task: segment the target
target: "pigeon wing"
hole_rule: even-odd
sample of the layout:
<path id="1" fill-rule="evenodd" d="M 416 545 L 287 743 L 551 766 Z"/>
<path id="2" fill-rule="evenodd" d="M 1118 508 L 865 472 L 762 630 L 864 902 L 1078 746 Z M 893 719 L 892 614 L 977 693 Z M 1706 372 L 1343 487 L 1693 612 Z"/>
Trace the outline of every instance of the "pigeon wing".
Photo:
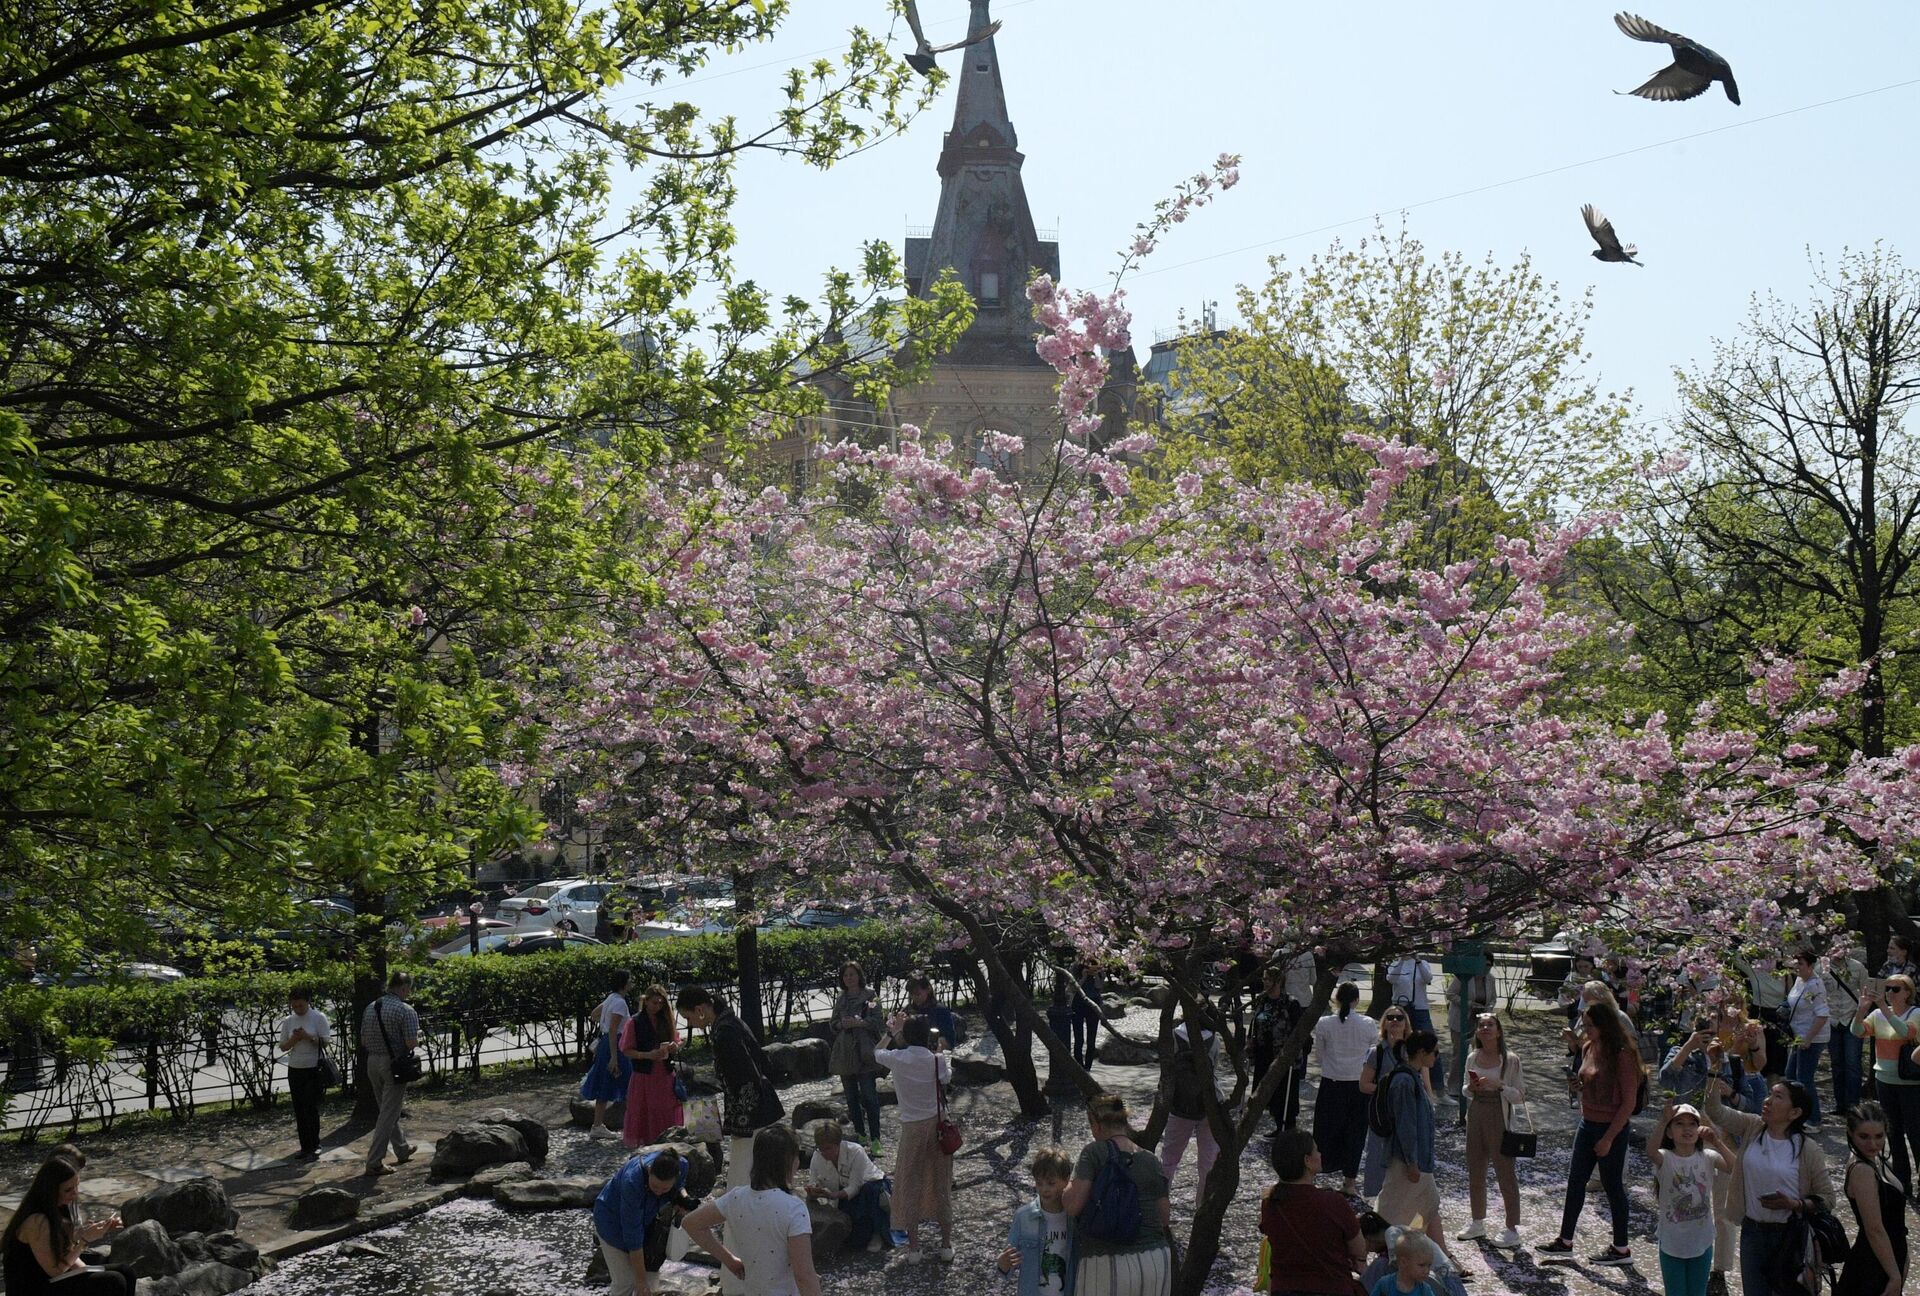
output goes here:
<path id="1" fill-rule="evenodd" d="M 1698 96 L 1712 84 L 1712 79 L 1686 70 L 1675 64 L 1669 66 L 1629 93 L 1633 95 L 1655 101 L 1686 101 Z"/>
<path id="2" fill-rule="evenodd" d="M 903 12 L 915 41 L 916 52 L 924 53 L 931 52 L 918 15 L 916 0 L 904 0 Z"/>
<path id="3" fill-rule="evenodd" d="M 1636 40 L 1674 45 L 1689 43 L 1687 39 L 1634 14 L 1621 12 L 1614 15 L 1615 24 L 1622 33 Z"/>
<path id="4" fill-rule="evenodd" d="M 975 32 L 971 32 L 962 39 L 948 44 L 930 48 L 927 52 L 937 54 L 959 49 L 978 43 L 995 35 L 1001 26 L 1000 20 L 996 20 L 987 26 Z"/>
<path id="5" fill-rule="evenodd" d="M 1603 251 L 1612 254 L 1618 254 L 1622 252 L 1620 241 L 1610 221 L 1593 204 L 1585 204 L 1582 209 L 1582 215 L 1591 236 Z"/>

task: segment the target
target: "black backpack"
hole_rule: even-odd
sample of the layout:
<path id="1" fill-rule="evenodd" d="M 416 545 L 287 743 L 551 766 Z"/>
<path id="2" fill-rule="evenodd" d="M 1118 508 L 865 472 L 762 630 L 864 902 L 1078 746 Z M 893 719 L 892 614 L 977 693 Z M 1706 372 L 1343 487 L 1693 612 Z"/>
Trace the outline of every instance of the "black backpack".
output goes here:
<path id="1" fill-rule="evenodd" d="M 1401 1076 L 1406 1076 L 1415 1084 L 1419 1083 L 1418 1077 L 1395 1059 L 1393 1067 L 1377 1085 L 1369 1101 L 1367 1116 L 1369 1130 L 1378 1137 L 1392 1141 L 1396 1127 L 1391 1098 L 1392 1081 Z"/>
<path id="2" fill-rule="evenodd" d="M 1849 1245 L 1844 1225 L 1823 1206 L 1795 1215 L 1786 1226 L 1788 1231 L 1774 1258 L 1773 1288 L 1785 1296 L 1818 1296 L 1823 1287 L 1833 1284 L 1832 1269 L 1846 1258 Z"/>
<path id="3" fill-rule="evenodd" d="M 1196 1058 L 1190 1043 L 1176 1036 L 1171 1082 L 1167 1105 L 1170 1114 L 1185 1119 L 1201 1119 L 1204 1115 L 1203 1083 L 1195 1071 Z"/>
<path id="4" fill-rule="evenodd" d="M 1108 1140 L 1106 1159 L 1093 1180 L 1088 1201 L 1077 1222 L 1078 1232 L 1083 1236 L 1114 1244 L 1126 1245 L 1135 1242 L 1143 1219 L 1138 1187 L 1131 1174 L 1132 1157 L 1138 1153 L 1123 1153 Z"/>

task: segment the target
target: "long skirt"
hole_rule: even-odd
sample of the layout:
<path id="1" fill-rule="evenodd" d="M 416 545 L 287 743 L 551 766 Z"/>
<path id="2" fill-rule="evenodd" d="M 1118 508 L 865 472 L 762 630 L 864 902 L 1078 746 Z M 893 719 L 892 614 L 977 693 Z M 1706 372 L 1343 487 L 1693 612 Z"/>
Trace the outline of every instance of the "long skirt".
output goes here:
<path id="1" fill-rule="evenodd" d="M 668 1061 L 654 1061 L 650 1073 L 643 1074 L 636 1067 L 628 1081 L 623 1121 L 623 1140 L 627 1147 L 641 1147 L 657 1142 L 664 1130 L 684 1123 L 683 1106 L 673 1095 L 673 1067 Z"/>
<path id="2" fill-rule="evenodd" d="M 950 1237 L 952 1229 L 952 1204 L 953 1158 L 939 1149 L 936 1133 L 937 1118 L 930 1117 L 923 1120 L 902 1122 L 895 1165 L 890 1226 L 896 1230 L 914 1229 L 925 1220 L 932 1219 L 939 1223 L 942 1237 Z"/>
<path id="3" fill-rule="evenodd" d="M 632 1073 L 632 1062 L 621 1053 L 617 1058 L 619 1066 L 618 1074 L 610 1073 L 608 1064 L 611 1051 L 611 1041 L 604 1034 L 596 1043 L 591 1067 L 580 1083 L 579 1096 L 586 1100 L 609 1103 L 620 1100 L 626 1096 L 629 1078 Z"/>
<path id="4" fill-rule="evenodd" d="M 1083 1256 L 1079 1258 L 1075 1276 L 1075 1296 L 1168 1296 L 1172 1286 L 1171 1250 L 1164 1245 L 1156 1249 L 1117 1255 Z"/>

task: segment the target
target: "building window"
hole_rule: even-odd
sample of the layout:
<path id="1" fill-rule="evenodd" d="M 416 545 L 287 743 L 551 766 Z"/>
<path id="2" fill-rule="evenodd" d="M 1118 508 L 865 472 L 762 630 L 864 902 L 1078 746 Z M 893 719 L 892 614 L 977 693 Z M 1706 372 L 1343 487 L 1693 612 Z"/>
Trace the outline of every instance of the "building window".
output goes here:
<path id="1" fill-rule="evenodd" d="M 989 270 L 980 272 L 978 297 L 981 305 L 999 305 L 1001 300 L 1000 275 L 998 271 Z"/>

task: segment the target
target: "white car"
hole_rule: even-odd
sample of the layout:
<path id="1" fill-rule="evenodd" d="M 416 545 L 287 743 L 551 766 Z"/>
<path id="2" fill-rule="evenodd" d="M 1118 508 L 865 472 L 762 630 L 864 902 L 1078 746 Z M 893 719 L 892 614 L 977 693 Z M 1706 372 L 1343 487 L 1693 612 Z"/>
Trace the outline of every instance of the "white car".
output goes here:
<path id="1" fill-rule="evenodd" d="M 612 889 L 608 884 L 580 879 L 570 879 L 540 883 L 501 901 L 494 918 L 512 924 L 517 932 L 552 930 L 564 919 L 570 919 L 581 933 L 591 934 L 600 905 Z"/>
<path id="2" fill-rule="evenodd" d="M 724 903 L 691 904 L 674 907 L 653 918 L 640 920 L 634 924 L 631 938 L 636 941 L 726 933 L 733 931 L 731 900 Z"/>

